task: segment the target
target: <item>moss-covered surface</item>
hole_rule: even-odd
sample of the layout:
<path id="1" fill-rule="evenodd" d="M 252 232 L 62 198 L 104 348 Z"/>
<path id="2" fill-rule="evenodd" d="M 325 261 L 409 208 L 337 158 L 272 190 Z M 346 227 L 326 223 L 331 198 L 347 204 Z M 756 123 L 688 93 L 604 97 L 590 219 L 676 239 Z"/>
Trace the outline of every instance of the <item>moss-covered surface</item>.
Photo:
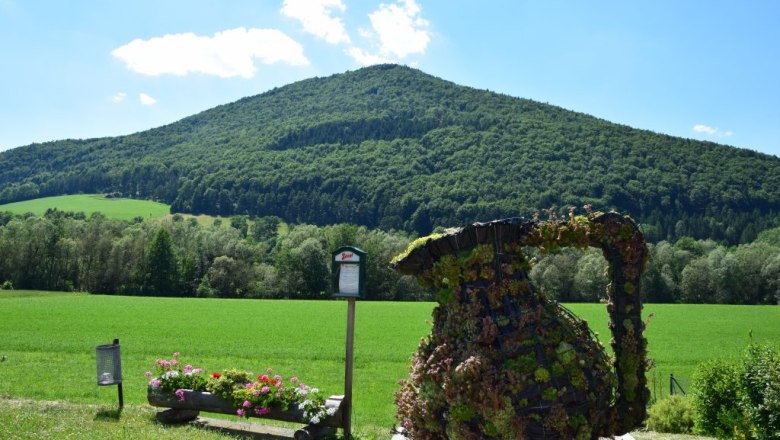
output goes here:
<path id="1" fill-rule="evenodd" d="M 421 283 L 436 292 L 440 305 L 435 309 L 432 335 L 422 342 L 413 358 L 410 378 L 402 382 L 402 389 L 395 395 L 399 420 L 415 439 L 482 439 L 486 438 L 589 439 L 602 435 L 622 434 L 639 426 L 644 419 L 649 392 L 645 383 L 646 351 L 639 297 L 639 280 L 647 253 L 642 235 L 631 220 L 619 214 L 595 214 L 538 222 L 510 219 L 468 226 L 455 232 L 421 240 L 393 264 L 400 272 L 417 275 Z M 549 251 L 559 247 L 601 247 L 611 267 L 608 309 L 617 363 L 611 361 L 584 322 L 556 303 L 535 292 L 528 280 L 530 264 L 522 250 L 526 245 Z"/>

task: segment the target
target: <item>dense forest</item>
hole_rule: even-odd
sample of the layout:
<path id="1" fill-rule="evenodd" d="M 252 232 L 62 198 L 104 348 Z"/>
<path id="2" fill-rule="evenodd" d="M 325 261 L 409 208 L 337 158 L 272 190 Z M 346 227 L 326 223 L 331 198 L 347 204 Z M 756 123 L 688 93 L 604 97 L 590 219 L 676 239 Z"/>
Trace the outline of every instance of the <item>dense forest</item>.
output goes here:
<path id="1" fill-rule="evenodd" d="M 278 217 L 252 218 L 234 215 L 226 225 L 201 226 L 194 220 L 175 215 L 169 220 L 125 221 L 109 219 L 98 213 L 88 216 L 51 210 L 44 217 L 0 213 L 0 249 L 4 250 L 0 264 L 0 288 L 59 290 L 128 295 L 180 296 L 243 298 L 291 298 L 322 299 L 331 297 L 331 253 L 343 245 L 356 245 L 368 252 L 366 300 L 433 300 L 432 293 L 422 290 L 413 278 L 401 275 L 389 269 L 390 260 L 405 249 L 413 238 L 402 232 L 386 232 L 348 224 L 323 226 L 282 224 Z M 642 291 L 646 302 L 685 303 L 780 304 L 780 227 L 761 232 L 756 242 L 727 248 L 711 240 L 695 240 L 688 236 L 673 243 L 663 241 L 650 245 L 651 257 L 642 281 Z M 598 302 L 605 298 L 607 282 L 607 263 L 599 249 L 580 250 L 567 248 L 554 253 L 532 255 L 533 267 L 529 275 L 534 284 L 549 297 L 564 302 Z"/>
<path id="2" fill-rule="evenodd" d="M 169 125 L 126 136 L 33 144 L 0 153 L 0 203 L 60 194 L 108 192 L 171 203 L 173 212 L 280 217 L 286 222 L 322 225 L 349 223 L 382 230 L 426 234 L 437 226 L 458 226 L 477 221 L 528 214 L 540 208 L 586 205 L 628 212 L 642 223 L 649 242 L 674 241 L 686 236 L 732 245 L 752 242 L 761 231 L 780 225 L 780 158 L 740 149 L 638 130 L 546 104 L 456 85 L 408 67 L 383 64 L 324 78 L 309 79 L 199 113 Z"/>

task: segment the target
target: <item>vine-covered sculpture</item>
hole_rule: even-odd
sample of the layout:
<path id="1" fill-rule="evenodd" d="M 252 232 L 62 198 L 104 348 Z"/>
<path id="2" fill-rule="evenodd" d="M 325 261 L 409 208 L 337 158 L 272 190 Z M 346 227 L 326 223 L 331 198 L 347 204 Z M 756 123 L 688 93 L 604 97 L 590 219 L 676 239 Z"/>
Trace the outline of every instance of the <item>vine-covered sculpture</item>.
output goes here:
<path id="1" fill-rule="evenodd" d="M 422 341 L 413 359 L 410 378 L 401 382 L 402 388 L 396 395 L 397 417 L 412 439 L 587 439 L 623 434 L 641 425 L 645 417 L 649 393 L 646 383 L 646 341 L 643 336 L 639 282 L 648 253 L 643 237 L 633 220 L 615 213 L 596 213 L 562 220 L 554 219 L 542 222 L 510 219 L 474 224 L 457 231 L 419 239 L 391 263 L 400 273 L 416 275 L 422 284 L 436 291 L 439 304 L 434 310 L 432 334 Z M 585 322 L 532 288 L 528 276 L 531 264 L 523 250 L 526 246 L 546 250 L 565 247 L 600 247 L 610 266 L 611 283 L 607 291 L 614 363 Z"/>

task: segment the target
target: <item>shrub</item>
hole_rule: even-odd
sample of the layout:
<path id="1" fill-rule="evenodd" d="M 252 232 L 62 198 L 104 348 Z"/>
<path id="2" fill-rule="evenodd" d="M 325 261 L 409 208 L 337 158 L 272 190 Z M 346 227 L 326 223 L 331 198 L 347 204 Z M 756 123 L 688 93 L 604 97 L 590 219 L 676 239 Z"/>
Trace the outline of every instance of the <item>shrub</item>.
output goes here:
<path id="1" fill-rule="evenodd" d="M 751 344 L 740 361 L 715 360 L 701 364 L 694 374 L 692 387 L 694 407 L 696 411 L 694 429 L 696 433 L 715 436 L 722 438 L 741 438 L 757 440 L 780 440 L 780 352 L 770 346 Z"/>
<path id="2" fill-rule="evenodd" d="M 14 289 L 13 284 L 11 281 L 7 280 L 0 285 L 0 290 L 12 290 Z"/>
<path id="3" fill-rule="evenodd" d="M 740 379 L 741 387 L 741 406 L 747 421 L 751 427 L 752 435 L 758 440 L 780 440 L 780 352 L 767 345 L 759 345 L 751 344 L 746 351 Z"/>
<path id="4" fill-rule="evenodd" d="M 694 373 L 691 387 L 693 404 L 696 412 L 695 417 L 694 429 L 696 433 L 724 438 L 729 438 L 735 433 L 735 427 L 744 426 L 744 417 L 739 408 L 739 364 L 734 361 L 721 360 L 708 361 L 699 365 Z"/>
<path id="5" fill-rule="evenodd" d="M 686 397 L 679 395 L 672 395 L 655 403 L 648 411 L 647 426 L 650 430 L 665 433 L 686 434 L 691 433 L 694 425 L 694 410 L 692 400 Z"/>

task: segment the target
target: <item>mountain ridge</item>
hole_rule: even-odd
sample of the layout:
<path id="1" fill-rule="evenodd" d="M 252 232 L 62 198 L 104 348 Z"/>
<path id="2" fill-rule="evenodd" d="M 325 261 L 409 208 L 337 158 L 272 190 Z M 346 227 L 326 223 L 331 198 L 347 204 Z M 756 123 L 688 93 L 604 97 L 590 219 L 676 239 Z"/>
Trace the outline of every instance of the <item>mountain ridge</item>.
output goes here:
<path id="1" fill-rule="evenodd" d="M 343 222 L 426 233 L 437 225 L 449 226 L 533 212 L 536 208 L 591 205 L 629 212 L 645 224 L 651 240 L 689 235 L 734 243 L 752 240 L 760 230 L 776 225 L 780 204 L 780 159 L 763 153 L 640 130 L 548 104 L 458 85 L 405 66 L 380 65 L 320 78 L 307 79 L 209 109 L 167 125 L 124 136 L 34 144 L 0 153 L 0 203 L 77 192 L 115 192 L 172 203 L 172 211 L 215 214 L 277 215 L 288 221 L 321 224 Z"/>

